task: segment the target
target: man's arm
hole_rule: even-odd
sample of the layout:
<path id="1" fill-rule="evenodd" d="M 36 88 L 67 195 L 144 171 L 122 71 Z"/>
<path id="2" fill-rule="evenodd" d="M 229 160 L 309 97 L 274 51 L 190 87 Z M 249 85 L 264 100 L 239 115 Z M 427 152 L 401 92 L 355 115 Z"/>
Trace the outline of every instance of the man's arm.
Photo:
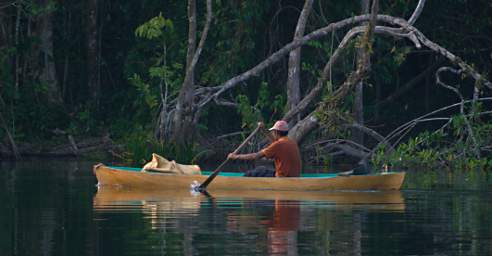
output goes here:
<path id="1" fill-rule="evenodd" d="M 256 160 L 261 158 L 265 156 L 264 155 L 263 151 L 259 151 L 259 152 L 247 154 L 238 154 L 230 153 L 228 156 L 229 159 L 234 160 L 248 160 L 246 161 Z"/>

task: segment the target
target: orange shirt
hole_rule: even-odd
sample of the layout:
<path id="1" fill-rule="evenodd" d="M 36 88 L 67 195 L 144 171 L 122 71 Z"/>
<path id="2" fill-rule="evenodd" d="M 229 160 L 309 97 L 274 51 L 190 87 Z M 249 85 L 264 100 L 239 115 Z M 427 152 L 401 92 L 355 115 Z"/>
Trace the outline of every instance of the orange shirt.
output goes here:
<path id="1" fill-rule="evenodd" d="M 292 141 L 286 136 L 284 136 L 270 144 L 267 148 L 263 149 L 262 151 L 265 156 L 270 159 L 274 159 L 275 165 L 275 173 L 276 177 L 299 177 L 301 169 L 301 161 L 300 152 L 296 142 Z"/>

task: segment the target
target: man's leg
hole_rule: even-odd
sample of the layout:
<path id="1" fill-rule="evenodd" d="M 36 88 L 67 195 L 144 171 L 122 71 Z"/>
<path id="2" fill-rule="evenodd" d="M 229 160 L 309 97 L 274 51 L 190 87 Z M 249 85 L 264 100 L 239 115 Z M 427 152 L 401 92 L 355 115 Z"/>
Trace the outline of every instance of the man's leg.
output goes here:
<path id="1" fill-rule="evenodd" d="M 275 177 L 275 171 L 264 166 L 258 166 L 258 167 L 252 170 L 246 171 L 244 176 L 247 177 Z"/>

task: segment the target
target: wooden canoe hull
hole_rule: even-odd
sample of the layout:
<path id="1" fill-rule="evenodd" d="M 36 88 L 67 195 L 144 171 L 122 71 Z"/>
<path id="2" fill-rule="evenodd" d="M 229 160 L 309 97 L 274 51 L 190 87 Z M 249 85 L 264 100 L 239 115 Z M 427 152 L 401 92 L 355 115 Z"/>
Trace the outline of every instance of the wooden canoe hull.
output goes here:
<path id="1" fill-rule="evenodd" d="M 217 176 L 209 185 L 207 191 L 222 190 L 269 190 L 292 191 L 313 191 L 336 190 L 399 190 L 404 180 L 405 172 L 369 175 L 343 176 L 339 176 L 327 178 L 283 178 L 241 177 Z M 101 164 L 94 166 L 94 172 L 98 180 L 100 186 L 121 186 L 131 188 L 154 190 L 171 189 L 189 189 L 191 184 L 195 181 L 200 183 L 206 180 L 207 175 L 180 175 L 121 170 L 114 167 L 110 167 Z"/>

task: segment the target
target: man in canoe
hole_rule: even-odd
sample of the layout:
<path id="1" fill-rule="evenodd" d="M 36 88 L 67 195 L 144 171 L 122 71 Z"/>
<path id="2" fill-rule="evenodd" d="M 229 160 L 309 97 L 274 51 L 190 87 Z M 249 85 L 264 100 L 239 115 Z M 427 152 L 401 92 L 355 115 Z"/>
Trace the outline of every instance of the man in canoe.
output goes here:
<path id="1" fill-rule="evenodd" d="M 270 170 L 262 166 L 246 172 L 244 176 L 255 177 L 299 177 L 301 170 L 301 161 L 300 152 L 297 143 L 288 138 L 287 136 L 289 129 L 288 125 L 286 121 L 280 120 L 275 123 L 274 126 L 269 129 L 272 141 L 270 145 L 256 153 L 244 154 L 239 154 L 229 153 L 228 158 L 232 160 L 246 160 L 253 161 L 265 157 L 269 159 L 273 159 L 275 164 L 275 170 Z"/>

